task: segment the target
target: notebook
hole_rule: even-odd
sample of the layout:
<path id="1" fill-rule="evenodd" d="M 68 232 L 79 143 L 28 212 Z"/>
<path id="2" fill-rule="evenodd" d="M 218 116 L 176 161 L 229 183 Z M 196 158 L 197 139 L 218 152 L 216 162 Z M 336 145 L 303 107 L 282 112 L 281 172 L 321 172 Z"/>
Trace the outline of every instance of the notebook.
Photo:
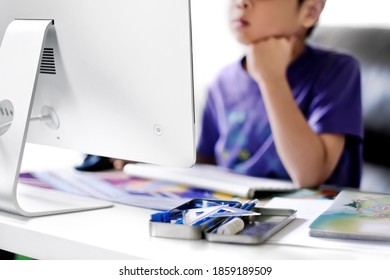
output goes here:
<path id="1" fill-rule="evenodd" d="M 316 219 L 310 226 L 310 236 L 349 239 L 384 241 L 390 241 L 390 195 L 352 191 L 341 191 L 329 208 Z"/>
<path id="2" fill-rule="evenodd" d="M 299 189 L 289 181 L 253 177 L 234 173 L 220 167 L 210 165 L 198 164 L 190 168 L 171 168 L 138 163 L 136 164 L 127 164 L 124 169 L 124 172 L 132 176 L 187 185 L 214 191 L 226 193 L 243 197 L 252 198 L 257 197 L 264 192 L 287 192 Z"/>

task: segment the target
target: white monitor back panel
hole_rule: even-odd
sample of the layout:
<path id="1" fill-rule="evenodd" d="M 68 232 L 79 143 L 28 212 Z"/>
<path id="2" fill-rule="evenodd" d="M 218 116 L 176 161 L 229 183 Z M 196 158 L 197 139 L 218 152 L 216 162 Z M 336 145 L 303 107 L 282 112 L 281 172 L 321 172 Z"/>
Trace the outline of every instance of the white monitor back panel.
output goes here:
<path id="1" fill-rule="evenodd" d="M 43 106 L 51 106 L 58 116 L 60 124 L 59 129 L 53 129 L 41 122 L 31 122 L 27 141 L 35 143 L 66 148 L 88 153 L 172 166 L 191 166 L 195 159 L 193 87 L 190 2 L 183 0 L 0 0 L 0 38 L 4 34 L 6 27 L 15 19 L 54 19 L 54 27 L 49 30 L 45 44 L 47 64 L 41 64 L 41 72 L 39 76 L 32 115 L 39 115 Z"/>

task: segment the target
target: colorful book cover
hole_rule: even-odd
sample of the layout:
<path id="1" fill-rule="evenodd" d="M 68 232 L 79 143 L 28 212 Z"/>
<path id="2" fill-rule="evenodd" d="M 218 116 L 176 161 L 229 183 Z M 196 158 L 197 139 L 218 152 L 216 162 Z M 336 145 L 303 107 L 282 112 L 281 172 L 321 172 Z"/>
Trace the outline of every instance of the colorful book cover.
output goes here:
<path id="1" fill-rule="evenodd" d="M 384 241 L 390 241 L 390 195 L 384 194 L 367 193 L 354 191 L 342 191 L 336 198 L 329 209 L 319 216 L 310 226 L 310 235 L 318 237 L 344 238 L 349 239 L 371 240 Z"/>
<path id="2" fill-rule="evenodd" d="M 184 185 L 156 180 L 144 179 L 129 175 L 121 171 L 87 172 L 82 172 L 71 169 L 65 169 L 20 173 L 19 182 L 26 185 L 31 186 L 58 190 L 78 195 L 88 196 L 104 200 L 140 207 L 158 210 L 169 210 L 194 198 L 199 198 L 244 201 L 247 199 L 230 194 L 207 190 L 188 185 Z M 303 189 L 292 193 L 280 194 L 280 196 L 302 198 L 328 198 L 329 192 Z"/>
<path id="3" fill-rule="evenodd" d="M 173 183 L 144 179 L 130 176 L 120 171 L 90 172 L 82 172 L 71 169 L 56 170 L 20 173 L 19 182 L 26 185 L 57 190 L 78 195 L 87 196 L 128 205 L 158 210 L 169 210 L 190 200 L 196 198 L 200 198 L 230 200 L 240 200 L 241 198 L 228 194 L 201 189 L 185 185 L 171 184 Z"/>

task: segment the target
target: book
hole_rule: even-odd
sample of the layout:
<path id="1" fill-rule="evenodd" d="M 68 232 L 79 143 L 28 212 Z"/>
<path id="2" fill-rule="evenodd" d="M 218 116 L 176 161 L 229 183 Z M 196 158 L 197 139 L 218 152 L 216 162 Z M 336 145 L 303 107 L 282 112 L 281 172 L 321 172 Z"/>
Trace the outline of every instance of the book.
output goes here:
<path id="1" fill-rule="evenodd" d="M 310 226 L 310 236 L 349 239 L 380 241 L 390 241 L 390 195 L 386 194 L 370 193 L 354 191 L 349 191 L 343 190 L 336 198 L 329 208 L 312 222 Z"/>
<path id="2" fill-rule="evenodd" d="M 208 190 L 226 193 L 246 198 L 252 198 L 257 197 L 265 192 L 283 193 L 293 191 L 299 189 L 290 181 L 253 177 L 235 173 L 223 168 L 211 165 L 203 164 L 198 164 L 190 168 L 171 168 L 139 163 L 137 164 L 132 163 L 125 165 L 124 172 L 132 176 L 168 182 L 193 186 Z"/>
<path id="3" fill-rule="evenodd" d="M 162 210 L 169 210 L 194 198 L 202 198 L 228 200 L 240 200 L 241 198 L 232 195 L 195 188 L 189 186 L 133 177 L 120 171 L 88 172 L 83 172 L 68 168 L 34 172 L 29 172 L 21 173 L 18 181 L 24 185 L 48 189 L 53 189 L 77 195 L 94 197 L 99 199 L 123 204 L 151 209 Z"/>

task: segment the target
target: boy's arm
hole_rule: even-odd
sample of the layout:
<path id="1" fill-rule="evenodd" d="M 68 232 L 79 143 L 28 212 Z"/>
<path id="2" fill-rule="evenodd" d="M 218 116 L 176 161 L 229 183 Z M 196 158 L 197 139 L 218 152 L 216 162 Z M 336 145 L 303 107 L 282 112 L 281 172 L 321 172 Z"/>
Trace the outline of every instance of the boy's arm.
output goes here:
<path id="1" fill-rule="evenodd" d="M 247 59 L 247 68 L 252 77 L 256 80 L 261 90 L 264 102 L 278 153 L 287 171 L 295 184 L 304 187 L 316 186 L 324 183 L 334 170 L 340 157 L 345 144 L 345 136 L 333 134 L 316 134 L 308 124 L 304 116 L 297 105 L 293 97 L 292 91 L 287 80 L 286 74 L 287 68 L 293 56 L 293 47 L 303 47 L 303 43 L 287 38 L 270 38 L 256 43 L 250 47 Z"/>

